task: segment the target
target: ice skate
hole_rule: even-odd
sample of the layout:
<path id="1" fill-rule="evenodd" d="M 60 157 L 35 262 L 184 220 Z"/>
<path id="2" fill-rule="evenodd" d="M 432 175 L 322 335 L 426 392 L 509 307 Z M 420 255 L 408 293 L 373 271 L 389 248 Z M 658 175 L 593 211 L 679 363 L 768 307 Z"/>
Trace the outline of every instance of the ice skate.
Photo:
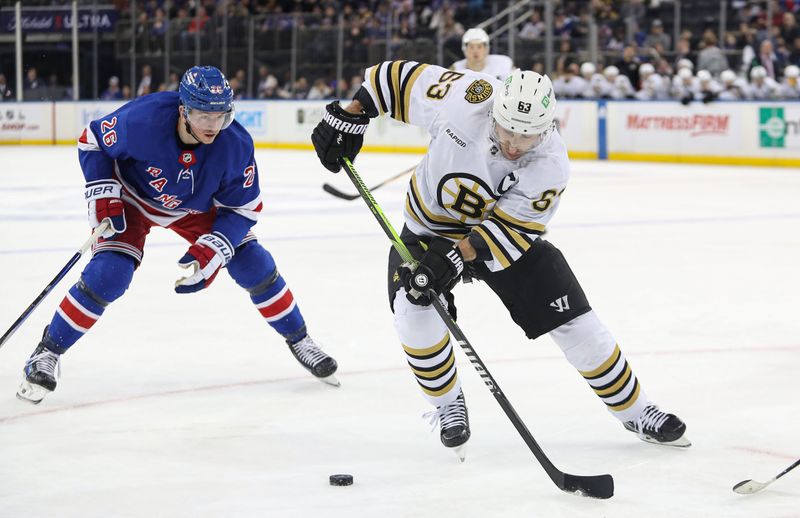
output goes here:
<path id="1" fill-rule="evenodd" d="M 42 339 L 26 363 L 23 370 L 25 377 L 20 386 L 17 393 L 17 398 L 34 404 L 40 403 L 47 394 L 55 390 L 57 384 L 56 377 L 56 372 L 60 372 L 59 361 L 61 356 L 47 348 L 46 344 L 49 340 L 47 333 L 48 328 L 45 328 Z"/>
<path id="2" fill-rule="evenodd" d="M 648 405 L 642 412 L 637 420 L 625 422 L 624 427 L 628 430 L 637 434 L 641 440 L 656 444 L 678 447 L 687 447 L 691 446 L 691 442 L 685 436 L 686 426 L 681 419 L 673 414 L 669 414 L 662 411 L 655 405 Z"/>
<path id="3" fill-rule="evenodd" d="M 298 342 L 289 345 L 290 350 L 300 364 L 321 381 L 327 384 L 338 387 L 340 383 L 334 374 L 338 367 L 337 362 L 331 357 L 324 353 L 309 335 Z"/>
<path id="4" fill-rule="evenodd" d="M 465 459 L 466 451 L 466 444 L 469 439 L 471 434 L 469 424 L 468 413 L 463 392 L 460 390 L 456 400 L 450 404 L 438 407 L 436 411 L 425 414 L 425 417 L 430 417 L 431 423 L 434 427 L 437 422 L 440 424 L 440 438 L 443 445 L 448 448 L 452 449 L 462 463 Z"/>

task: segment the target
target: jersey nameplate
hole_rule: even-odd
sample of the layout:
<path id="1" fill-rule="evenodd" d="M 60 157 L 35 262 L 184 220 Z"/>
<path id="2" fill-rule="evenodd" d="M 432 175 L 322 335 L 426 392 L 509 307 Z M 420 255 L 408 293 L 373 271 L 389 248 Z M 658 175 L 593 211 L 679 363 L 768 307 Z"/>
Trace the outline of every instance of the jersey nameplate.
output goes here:
<path id="1" fill-rule="evenodd" d="M 479 79 L 472 82 L 466 90 L 465 99 L 472 104 L 478 104 L 488 99 L 493 94 L 493 89 L 490 83 L 483 79 Z"/>

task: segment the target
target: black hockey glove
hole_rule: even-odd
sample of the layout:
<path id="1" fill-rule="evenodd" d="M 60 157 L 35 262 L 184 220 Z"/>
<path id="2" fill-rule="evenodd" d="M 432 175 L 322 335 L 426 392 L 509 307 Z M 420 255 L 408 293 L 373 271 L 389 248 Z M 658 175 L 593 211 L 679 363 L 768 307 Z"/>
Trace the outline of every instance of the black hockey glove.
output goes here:
<path id="1" fill-rule="evenodd" d="M 426 306 L 433 303 L 428 290 L 432 290 L 437 296 L 443 291 L 453 286 L 464 270 L 463 256 L 458 248 L 453 246 L 451 241 L 440 238 L 433 238 L 418 264 L 404 263 L 398 267 L 398 273 L 407 292 L 406 296 L 410 302 L 416 305 Z"/>
<path id="2" fill-rule="evenodd" d="M 341 168 L 339 158 L 348 157 L 352 162 L 360 151 L 369 122 L 369 116 L 362 114 L 352 114 L 344 110 L 336 100 L 326 106 L 326 112 L 323 118 L 313 130 L 311 139 L 322 165 L 332 172 L 337 173 Z"/>

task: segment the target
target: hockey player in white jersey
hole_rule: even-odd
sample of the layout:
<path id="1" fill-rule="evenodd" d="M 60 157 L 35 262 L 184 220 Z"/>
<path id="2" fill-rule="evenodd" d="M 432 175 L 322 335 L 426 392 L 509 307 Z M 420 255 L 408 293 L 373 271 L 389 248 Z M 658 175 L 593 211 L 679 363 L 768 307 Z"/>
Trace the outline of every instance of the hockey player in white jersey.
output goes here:
<path id="1" fill-rule="evenodd" d="M 569 177 L 567 150 L 554 124 L 556 100 L 550 78 L 530 71 L 515 70 L 503 83 L 473 72 L 458 72 L 410 61 L 384 62 L 366 69 L 365 82 L 346 108 L 333 101 L 311 136 L 322 165 L 337 173 L 341 156 L 354 159 L 360 150 L 369 118 L 388 115 L 401 122 L 426 127 L 431 137 L 428 151 L 410 179 L 405 201 L 405 224 L 400 237 L 418 262 L 405 264 L 395 250 L 390 251 L 388 263 L 388 292 L 395 328 L 416 381 L 425 398 L 436 408 L 433 418 L 439 420 L 441 441 L 446 447 L 461 449 L 472 434 L 448 329 L 430 303 L 428 287 L 440 294 L 453 317 L 457 314 L 452 290 L 463 274 L 484 281 L 505 304 L 513 320 L 531 340 L 548 333 L 615 418 L 646 442 L 688 447 L 685 424 L 675 415 L 662 411 L 648 397 L 614 338 L 592 309 L 565 258 L 556 247 L 539 237 L 558 208 Z"/>
<path id="2" fill-rule="evenodd" d="M 668 86 L 660 74 L 656 73 L 653 65 L 649 63 L 644 63 L 639 67 L 640 87 L 634 96 L 640 100 L 663 100 L 668 98 Z"/>
<path id="3" fill-rule="evenodd" d="M 603 74 L 597 72 L 594 64 L 590 62 L 584 62 L 581 66 L 581 76 L 587 81 L 587 85 L 581 97 L 589 99 L 595 99 L 610 98 L 611 88 L 611 84 L 608 82 Z"/>
<path id="4" fill-rule="evenodd" d="M 719 92 L 718 99 L 726 101 L 737 100 L 743 100 L 747 98 L 749 87 L 746 80 L 742 77 L 739 77 L 733 70 L 727 69 L 720 73 L 720 79 L 721 91 Z"/>
<path id="5" fill-rule="evenodd" d="M 697 81 L 693 86 L 694 100 L 700 101 L 704 103 L 708 103 L 716 100 L 718 95 L 722 90 L 721 85 L 714 79 L 709 71 L 704 69 L 697 72 Z"/>
<path id="6" fill-rule="evenodd" d="M 762 66 L 755 66 L 750 71 L 750 83 L 749 90 L 750 98 L 756 100 L 770 100 L 778 97 L 780 86 L 776 81 L 767 75 L 766 69 Z"/>
<path id="7" fill-rule="evenodd" d="M 604 68 L 603 73 L 610 86 L 609 95 L 610 99 L 630 99 L 634 97 L 635 91 L 629 79 L 626 75 L 620 73 L 618 67 L 612 65 Z"/>
<path id="8" fill-rule="evenodd" d="M 465 58 L 454 63 L 450 69 L 461 72 L 468 70 L 480 72 L 502 80 L 509 75 L 513 69 L 513 62 L 509 56 L 497 54 L 490 54 L 490 39 L 486 31 L 480 28 L 471 28 L 465 32 L 462 38 L 462 48 Z"/>
<path id="9" fill-rule="evenodd" d="M 800 98 L 800 68 L 795 65 L 787 65 L 784 70 L 784 77 L 779 86 L 779 95 L 780 99 L 793 100 Z"/>
<path id="10" fill-rule="evenodd" d="M 697 80 L 694 76 L 691 68 L 685 67 L 679 68 L 672 80 L 671 95 L 673 99 L 679 100 L 684 104 L 688 104 L 694 99 L 694 92 L 697 88 Z"/>

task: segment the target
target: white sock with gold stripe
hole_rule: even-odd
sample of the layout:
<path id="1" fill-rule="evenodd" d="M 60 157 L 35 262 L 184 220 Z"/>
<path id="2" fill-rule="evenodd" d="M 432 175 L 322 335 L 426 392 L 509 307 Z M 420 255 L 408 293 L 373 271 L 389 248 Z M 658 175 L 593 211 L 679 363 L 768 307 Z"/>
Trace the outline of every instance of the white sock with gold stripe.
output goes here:
<path id="1" fill-rule="evenodd" d="M 650 402 L 633 371 L 610 332 L 599 319 L 594 312 L 590 311 L 551 331 L 550 335 L 563 351 L 567 359 L 579 372 L 594 391 L 606 405 L 611 414 L 622 422 L 635 420 Z"/>
<path id="2" fill-rule="evenodd" d="M 460 388 L 460 381 L 457 375 L 454 353 L 447 328 L 433 308 L 413 305 L 406 299 L 404 290 L 399 290 L 394 299 L 394 325 L 407 356 L 407 360 L 425 398 L 435 406 L 449 405 L 457 398 Z"/>

